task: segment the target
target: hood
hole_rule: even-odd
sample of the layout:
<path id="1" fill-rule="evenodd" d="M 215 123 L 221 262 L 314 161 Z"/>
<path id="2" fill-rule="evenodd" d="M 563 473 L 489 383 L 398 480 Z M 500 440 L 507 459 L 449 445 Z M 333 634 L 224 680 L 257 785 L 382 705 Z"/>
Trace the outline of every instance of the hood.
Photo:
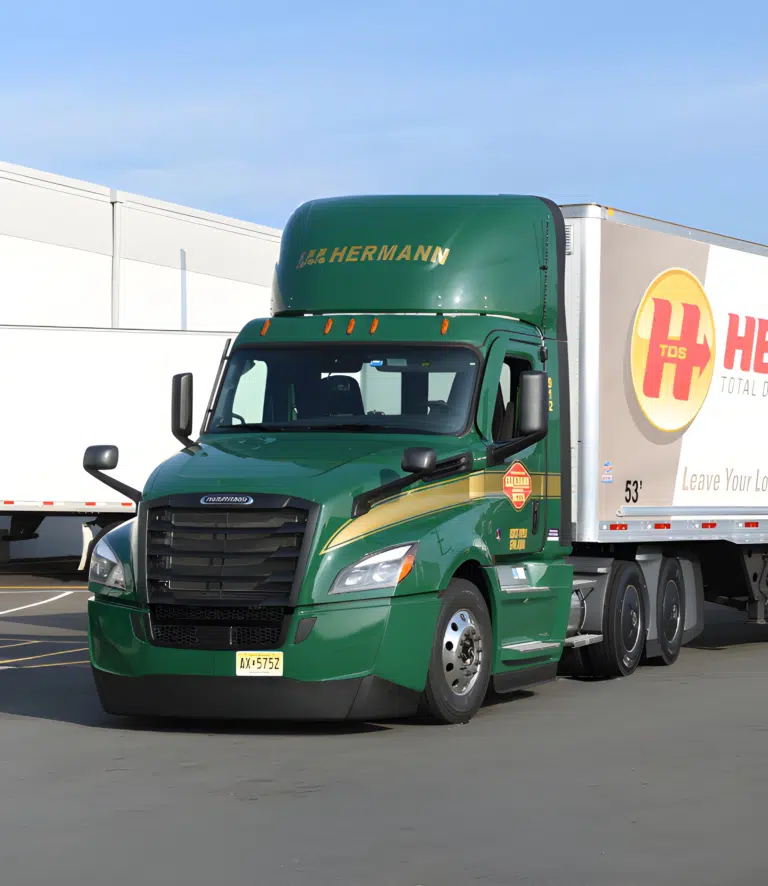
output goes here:
<path id="1" fill-rule="evenodd" d="M 351 495 L 402 476 L 400 465 L 403 450 L 408 446 L 431 445 L 441 458 L 464 449 L 456 438 L 412 437 L 385 435 L 316 432 L 312 433 L 254 434 L 229 434 L 212 442 L 210 436 L 197 452 L 182 451 L 161 464 L 148 480 L 143 495 L 147 500 L 187 492 L 269 493 L 297 496 L 320 502 L 347 492 Z"/>

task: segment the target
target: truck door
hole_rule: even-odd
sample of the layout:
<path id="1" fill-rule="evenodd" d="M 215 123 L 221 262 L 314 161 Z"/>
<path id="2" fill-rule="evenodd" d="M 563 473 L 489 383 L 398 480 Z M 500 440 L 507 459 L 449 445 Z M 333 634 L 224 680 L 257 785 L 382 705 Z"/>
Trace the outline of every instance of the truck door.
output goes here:
<path id="1" fill-rule="evenodd" d="M 491 540 L 493 553 L 497 558 L 536 553 L 543 549 L 546 535 L 547 443 L 546 439 L 506 459 L 504 463 L 489 468 L 489 488 L 501 494 L 496 511 L 497 521 L 493 530 L 502 529 L 501 538 L 495 530 Z M 488 443 L 508 442 L 516 436 L 519 407 L 519 381 L 521 373 L 528 370 L 541 370 L 540 346 L 505 337 L 496 341 L 490 350 L 482 397 L 486 403 L 486 427 L 482 429 Z"/>
<path id="2" fill-rule="evenodd" d="M 530 557 L 541 554 L 547 539 L 547 437 L 537 443 L 509 457 L 504 463 L 491 466 L 486 471 L 486 489 L 492 502 L 488 546 L 495 559 L 497 574 L 502 590 L 498 607 L 500 637 L 505 664 L 530 665 L 557 652 L 560 643 L 553 639 L 562 609 L 562 591 L 548 588 L 547 563 Z M 539 342 L 528 342 L 510 337 L 500 337 L 489 350 L 477 424 L 489 444 L 507 442 L 516 436 L 519 379 L 522 371 L 543 369 Z"/>

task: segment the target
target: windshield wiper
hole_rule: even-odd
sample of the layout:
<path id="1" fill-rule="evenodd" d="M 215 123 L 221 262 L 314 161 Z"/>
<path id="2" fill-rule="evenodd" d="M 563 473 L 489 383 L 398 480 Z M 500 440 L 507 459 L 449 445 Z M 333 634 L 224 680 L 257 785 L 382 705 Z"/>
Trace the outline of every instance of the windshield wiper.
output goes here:
<path id="1" fill-rule="evenodd" d="M 340 424 L 312 424 L 302 425 L 302 429 L 317 431 L 338 431 L 382 431 L 401 430 L 390 425 L 383 424 L 353 423 L 342 423 Z"/>
<path id="2" fill-rule="evenodd" d="M 237 423 L 235 424 L 223 424 L 215 426 L 215 430 L 243 430 L 256 431 L 260 430 L 275 431 L 289 430 L 293 429 L 289 425 L 279 424 L 257 423 Z"/>
<path id="3" fill-rule="evenodd" d="M 375 431 L 392 432 L 407 434 L 439 434 L 440 432 L 432 430 L 420 429 L 383 424 L 362 424 L 356 423 L 326 424 L 306 424 L 299 422 L 290 422 L 285 424 L 251 423 L 223 424 L 216 426 L 214 430 L 277 431 L 299 432 L 304 431 L 324 431 L 357 432 Z"/>

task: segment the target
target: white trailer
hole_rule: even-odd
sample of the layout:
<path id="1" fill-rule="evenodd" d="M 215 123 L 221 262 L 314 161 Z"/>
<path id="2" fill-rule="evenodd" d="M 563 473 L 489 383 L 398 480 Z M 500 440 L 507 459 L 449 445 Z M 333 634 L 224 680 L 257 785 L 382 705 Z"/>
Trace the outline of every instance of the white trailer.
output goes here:
<path id="1" fill-rule="evenodd" d="M 85 446 L 103 438 L 119 443 L 122 469 L 127 477 L 146 477 L 160 450 L 175 446 L 168 422 L 172 374 L 192 370 L 198 380 L 196 397 L 204 407 L 224 345 L 251 317 L 271 314 L 271 286 L 282 233 L 275 229 L 0 162 L 0 364 L 4 429 L 0 444 L 0 561 L 79 554 L 82 518 L 97 527 L 134 514 L 134 503 L 105 497 L 105 487 L 84 473 L 82 459 Z M 66 515 L 77 519 L 43 521 L 44 517 Z"/>
<path id="2" fill-rule="evenodd" d="M 620 636 L 615 626 L 629 612 L 643 626 L 649 652 L 671 661 L 702 630 L 704 599 L 744 609 L 750 622 L 765 624 L 768 601 L 768 464 L 764 442 L 768 433 L 768 247 L 597 205 L 562 206 L 566 229 L 565 295 L 569 350 L 571 465 L 572 563 L 575 569 L 574 605 L 581 629 L 565 643 L 580 650 Z M 639 586 L 642 605 L 621 611 L 629 589 L 637 595 Z"/>

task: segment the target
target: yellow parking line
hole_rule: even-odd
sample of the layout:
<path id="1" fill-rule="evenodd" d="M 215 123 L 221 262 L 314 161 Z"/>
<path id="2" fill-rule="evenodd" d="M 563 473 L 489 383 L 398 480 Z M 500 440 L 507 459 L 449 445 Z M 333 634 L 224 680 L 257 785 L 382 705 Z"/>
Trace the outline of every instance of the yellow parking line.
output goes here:
<path id="1" fill-rule="evenodd" d="M 29 645 L 42 642 L 38 640 L 26 640 L 28 641 L 17 642 L 6 645 L 0 646 L 0 649 L 4 649 L 16 647 L 25 645 Z"/>
<path id="2" fill-rule="evenodd" d="M 86 660 L 80 660 L 72 662 L 64 662 L 48 663 L 37 665 L 25 665 L 17 669 L 31 669 L 47 667 L 76 665 L 85 664 L 90 664 L 90 659 Z"/>
<path id="3" fill-rule="evenodd" d="M 23 658 L 14 659 L 0 660 L 0 665 L 13 664 L 17 662 L 33 660 L 45 657 L 49 657 L 57 655 L 68 654 L 78 652 L 88 651 L 88 647 L 82 647 L 84 648 L 62 650 L 54 652 L 31 656 Z"/>

